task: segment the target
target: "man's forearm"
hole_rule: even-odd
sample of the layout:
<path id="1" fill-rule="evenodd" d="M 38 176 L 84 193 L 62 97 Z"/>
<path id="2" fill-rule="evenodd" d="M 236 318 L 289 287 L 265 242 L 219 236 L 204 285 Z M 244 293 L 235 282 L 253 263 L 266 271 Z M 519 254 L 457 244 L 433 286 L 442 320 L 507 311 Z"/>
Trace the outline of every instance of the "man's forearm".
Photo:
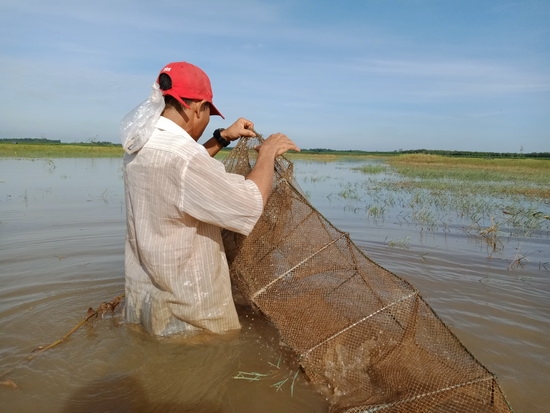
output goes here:
<path id="1" fill-rule="evenodd" d="M 211 157 L 213 157 L 222 149 L 222 145 L 213 137 L 206 141 L 203 145 Z"/>
<path id="2" fill-rule="evenodd" d="M 254 167 L 251 172 L 247 175 L 246 179 L 252 180 L 257 186 L 261 193 L 264 206 L 266 205 L 268 199 L 272 189 L 274 172 L 274 157 L 272 156 L 264 155 L 260 153 Z"/>

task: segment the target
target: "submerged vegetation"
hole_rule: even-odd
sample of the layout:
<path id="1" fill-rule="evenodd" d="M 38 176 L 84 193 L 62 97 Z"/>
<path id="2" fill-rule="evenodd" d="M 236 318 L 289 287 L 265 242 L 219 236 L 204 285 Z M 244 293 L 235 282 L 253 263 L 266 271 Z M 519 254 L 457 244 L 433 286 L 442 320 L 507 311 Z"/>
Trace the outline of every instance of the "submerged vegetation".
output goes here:
<path id="1" fill-rule="evenodd" d="M 385 159 L 383 163 L 368 164 L 353 169 L 366 175 L 368 179 L 345 186 L 338 195 L 343 199 L 364 201 L 367 216 L 375 220 L 383 220 L 391 215 L 399 223 L 417 225 L 422 230 L 442 230 L 448 233 L 453 227 L 461 230 L 486 242 L 492 252 L 499 250 L 502 245 L 501 240 L 502 236 L 529 236 L 536 232 L 550 232 L 550 160 L 517 158 L 507 159 L 458 158 L 438 155 L 418 154 L 409 154 Z"/>
<path id="2" fill-rule="evenodd" d="M 432 183 L 448 180 L 464 181 L 472 183 L 477 182 L 503 184 L 513 186 L 519 185 L 525 188 L 527 184 L 542 186 L 540 190 L 549 189 L 550 177 L 550 164 L 548 160 L 532 158 L 494 158 L 490 159 L 480 158 L 456 158 L 434 155 L 413 154 L 415 155 L 403 155 L 386 160 L 400 175 L 409 178 L 425 180 Z M 540 193 L 525 191 L 536 195 L 549 197 L 550 192 Z M 515 192 L 512 188 L 509 192 Z"/>

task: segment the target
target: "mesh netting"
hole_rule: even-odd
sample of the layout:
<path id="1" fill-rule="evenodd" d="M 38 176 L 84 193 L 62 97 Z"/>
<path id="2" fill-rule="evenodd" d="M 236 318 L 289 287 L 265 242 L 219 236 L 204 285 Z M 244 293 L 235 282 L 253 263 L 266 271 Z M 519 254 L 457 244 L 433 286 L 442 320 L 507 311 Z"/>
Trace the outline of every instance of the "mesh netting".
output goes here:
<path id="1" fill-rule="evenodd" d="M 348 234 L 337 229 L 310 204 L 293 178 L 293 164 L 282 155 L 276 161 L 273 190 L 262 216 L 248 238 L 225 230 L 224 240 L 233 282 L 245 299 L 260 310 L 279 330 L 282 340 L 296 352 L 304 372 L 328 398 L 331 412 L 457 412 L 512 412 L 494 376 L 472 356 L 409 283 L 373 262 L 351 241 Z M 262 139 L 242 139 L 224 161 L 227 171 L 247 175 L 257 158 L 254 148 Z"/>

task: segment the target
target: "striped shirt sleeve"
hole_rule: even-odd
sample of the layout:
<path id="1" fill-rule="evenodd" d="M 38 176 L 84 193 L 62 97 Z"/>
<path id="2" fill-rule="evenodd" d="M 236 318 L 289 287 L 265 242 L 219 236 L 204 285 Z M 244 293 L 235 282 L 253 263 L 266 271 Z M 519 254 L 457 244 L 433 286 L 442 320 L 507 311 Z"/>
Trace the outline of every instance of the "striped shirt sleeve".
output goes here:
<path id="1" fill-rule="evenodd" d="M 263 211 L 263 203 L 261 194 L 255 183 L 250 180 L 246 180 L 243 176 L 226 172 L 223 164 L 205 153 L 198 153 L 189 160 L 182 172 L 183 184 L 180 200 L 181 210 L 200 221 L 208 223 L 246 235 L 250 233 Z"/>

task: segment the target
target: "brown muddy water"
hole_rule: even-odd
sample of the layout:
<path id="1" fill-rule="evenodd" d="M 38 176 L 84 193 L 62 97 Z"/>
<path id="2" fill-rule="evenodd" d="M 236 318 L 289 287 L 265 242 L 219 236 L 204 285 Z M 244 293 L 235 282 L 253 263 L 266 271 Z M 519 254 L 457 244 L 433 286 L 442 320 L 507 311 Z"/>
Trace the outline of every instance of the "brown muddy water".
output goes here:
<path id="1" fill-rule="evenodd" d="M 0 160 L 0 323 L 0 412 L 150 412 L 326 412 L 327 404 L 300 372 L 271 326 L 261 316 L 244 307 L 239 307 L 243 328 L 239 334 L 199 343 L 162 341 L 130 328 L 121 321 L 120 310 L 81 328 L 65 342 L 28 360 L 33 349 L 63 337 L 87 315 L 85 311 L 124 292 L 123 256 L 125 217 L 120 159 L 79 159 L 27 160 L 5 159 Z M 350 184 L 369 185 L 368 177 L 351 169 L 366 162 L 296 162 L 295 168 L 298 181 L 316 207 L 339 229 L 350 232 L 352 239 L 373 260 L 412 283 L 473 355 L 496 375 L 515 412 L 547 412 L 550 405 L 550 230 L 543 225 L 538 229 L 499 228 L 499 246 L 495 251 L 471 230 L 471 222 L 451 212 L 443 211 L 444 218 L 427 223 L 409 213 L 402 199 L 381 215 L 372 215 L 372 207 L 376 201 L 363 193 L 349 192 Z M 550 207 L 547 199 L 535 206 L 548 216 Z"/>

